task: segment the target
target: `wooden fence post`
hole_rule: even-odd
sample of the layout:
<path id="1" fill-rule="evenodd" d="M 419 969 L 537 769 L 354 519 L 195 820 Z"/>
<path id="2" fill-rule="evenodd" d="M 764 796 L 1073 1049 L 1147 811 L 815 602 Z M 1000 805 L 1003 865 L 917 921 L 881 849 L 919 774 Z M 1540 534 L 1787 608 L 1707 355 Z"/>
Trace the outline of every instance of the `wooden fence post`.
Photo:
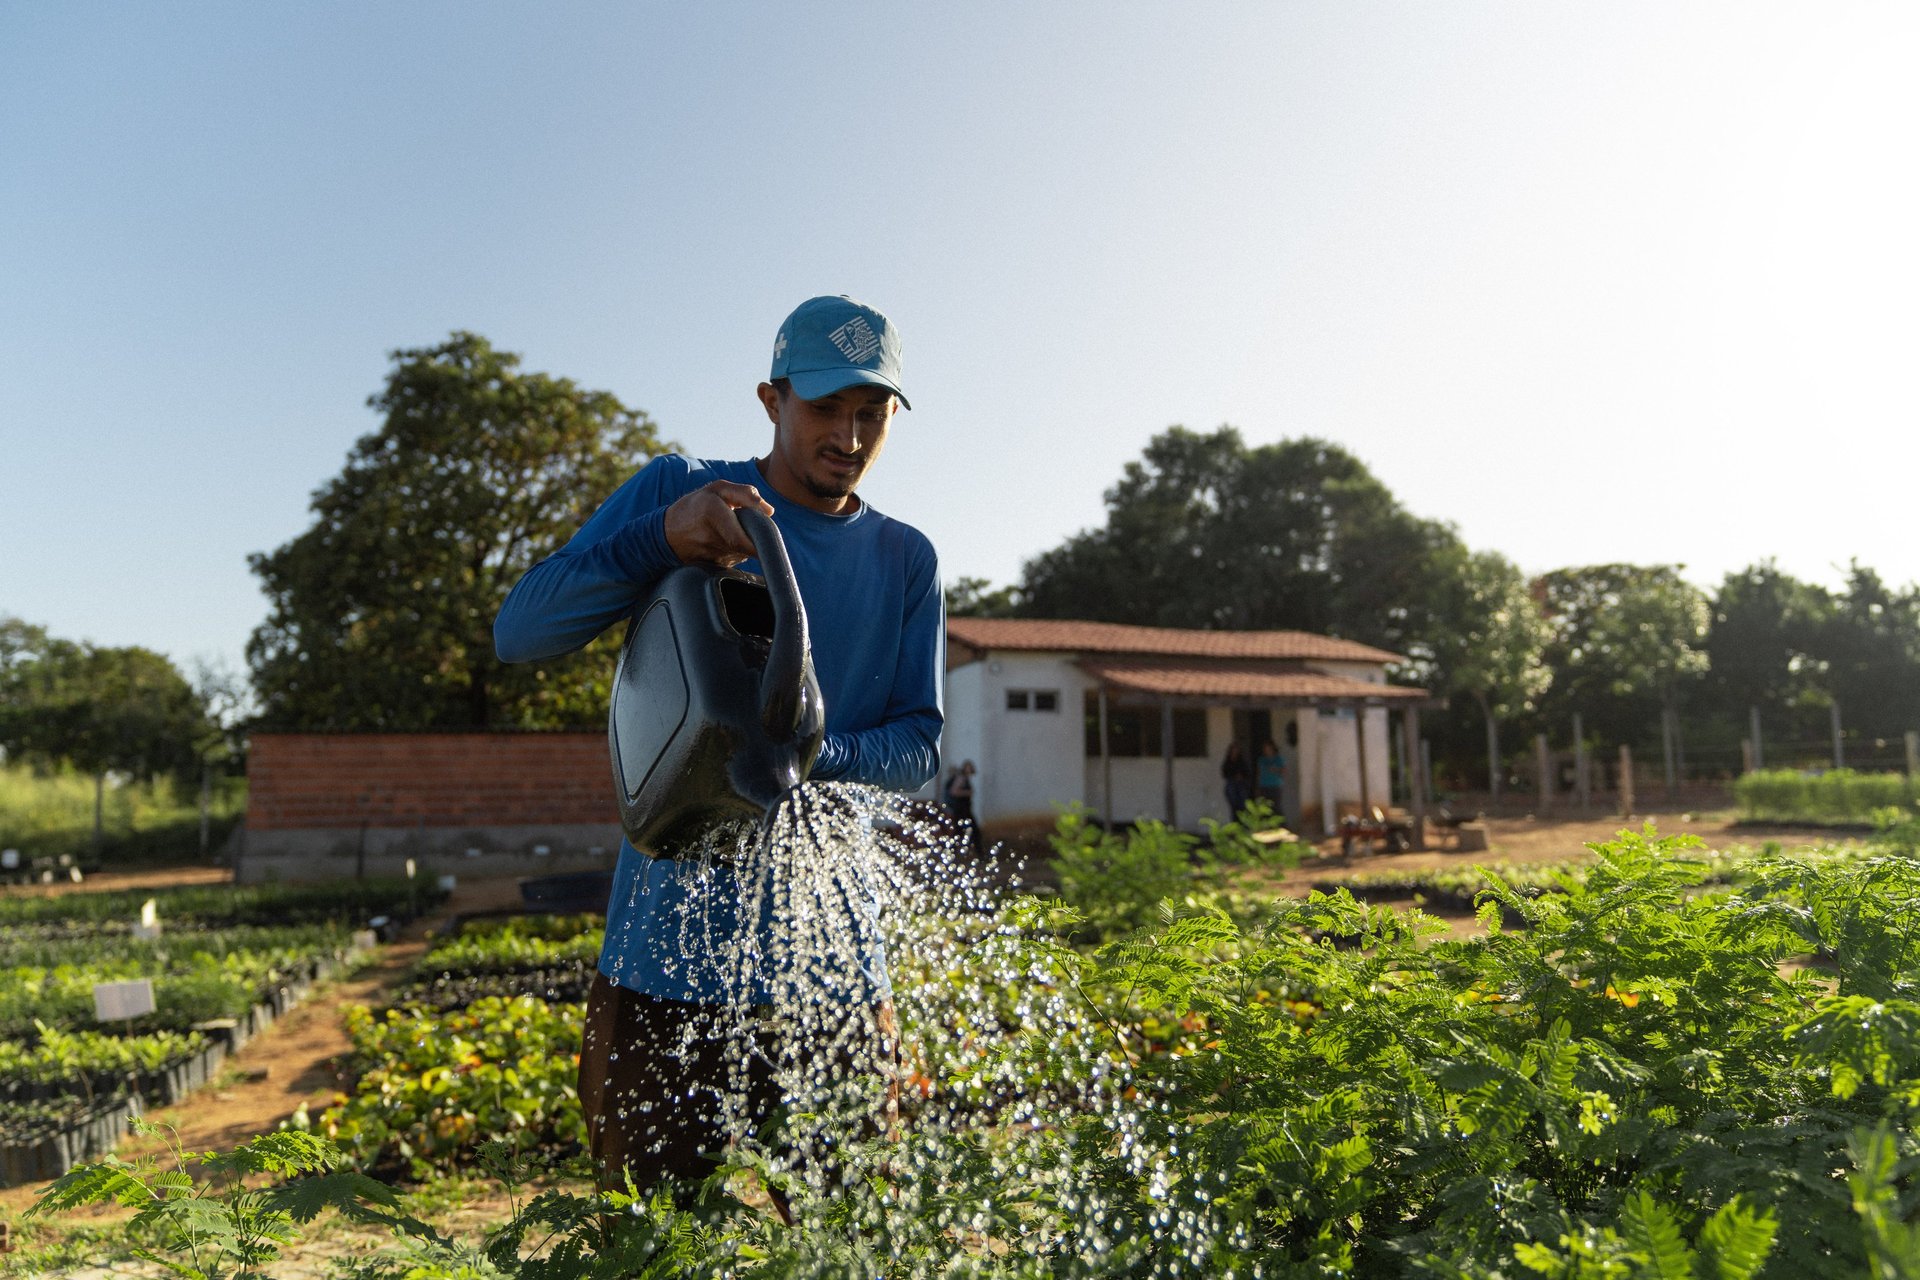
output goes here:
<path id="1" fill-rule="evenodd" d="M 1676 766 L 1674 721 L 1677 713 L 1671 708 L 1663 708 L 1661 720 L 1665 786 L 1668 800 L 1673 801 L 1677 795 L 1678 773 Z"/>
<path id="2" fill-rule="evenodd" d="M 1536 807 L 1541 814 L 1547 813 L 1551 806 L 1554 787 L 1550 771 L 1550 755 L 1546 734 L 1537 734 L 1535 742 L 1536 750 Z"/>
<path id="3" fill-rule="evenodd" d="M 1635 811 L 1635 801 L 1632 754 L 1630 745 L 1622 743 L 1619 749 L 1619 784 L 1618 788 L 1621 813 L 1624 818 L 1631 818 Z"/>
<path id="4" fill-rule="evenodd" d="M 1583 816 L 1591 804 L 1591 776 L 1581 713 L 1576 711 L 1573 716 L 1573 722 L 1576 794 L 1579 808 Z"/>
<path id="5" fill-rule="evenodd" d="M 1164 800 L 1165 819 L 1168 829 L 1178 830 L 1173 739 L 1173 708 L 1171 700 L 1163 697 L 1160 705 L 1164 783 Z"/>
<path id="6" fill-rule="evenodd" d="M 1415 850 L 1426 850 L 1427 784 L 1426 768 L 1429 757 L 1427 741 L 1421 737 L 1418 706 L 1410 706 L 1403 712 L 1401 727 L 1403 753 L 1411 754 L 1414 773 L 1406 775 L 1413 824 L 1412 845 Z"/>

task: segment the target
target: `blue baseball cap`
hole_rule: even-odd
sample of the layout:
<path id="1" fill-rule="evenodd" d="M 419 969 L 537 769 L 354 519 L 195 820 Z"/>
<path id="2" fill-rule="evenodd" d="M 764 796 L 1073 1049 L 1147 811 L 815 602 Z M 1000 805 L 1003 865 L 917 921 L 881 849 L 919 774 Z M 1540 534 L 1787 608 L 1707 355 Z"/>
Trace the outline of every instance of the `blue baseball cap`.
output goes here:
<path id="1" fill-rule="evenodd" d="M 879 312 L 844 295 L 814 297 L 800 304 L 781 325 L 774 346 L 770 380 L 788 379 L 794 391 L 806 400 L 823 397 L 853 385 L 868 384 L 885 387 L 897 395 L 903 407 L 911 408 L 900 387 L 901 343 L 897 329 Z"/>

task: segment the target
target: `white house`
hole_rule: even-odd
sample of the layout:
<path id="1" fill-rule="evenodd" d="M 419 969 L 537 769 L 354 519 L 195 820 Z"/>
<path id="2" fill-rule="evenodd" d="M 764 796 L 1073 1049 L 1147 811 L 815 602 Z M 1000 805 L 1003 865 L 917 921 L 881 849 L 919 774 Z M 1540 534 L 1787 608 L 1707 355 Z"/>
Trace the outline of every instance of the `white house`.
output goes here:
<path id="1" fill-rule="evenodd" d="M 966 759 L 976 763 L 975 814 L 982 825 L 1002 830 L 1052 823 L 1058 806 L 1075 801 L 1110 823 L 1151 817 L 1195 831 L 1203 818 L 1228 818 L 1220 765 L 1229 741 L 1238 740 L 1251 758 L 1268 738 L 1277 744 L 1285 761 L 1284 813 L 1300 831 L 1331 831 L 1339 816 L 1389 803 L 1390 708 L 1403 712 L 1403 741 L 1418 743 L 1418 709 L 1429 700 L 1425 690 L 1387 685 L 1385 670 L 1399 655 L 1350 641 L 1293 631 L 1232 632 L 1153 628 L 1068 620 L 950 618 L 948 623 L 942 772 Z"/>

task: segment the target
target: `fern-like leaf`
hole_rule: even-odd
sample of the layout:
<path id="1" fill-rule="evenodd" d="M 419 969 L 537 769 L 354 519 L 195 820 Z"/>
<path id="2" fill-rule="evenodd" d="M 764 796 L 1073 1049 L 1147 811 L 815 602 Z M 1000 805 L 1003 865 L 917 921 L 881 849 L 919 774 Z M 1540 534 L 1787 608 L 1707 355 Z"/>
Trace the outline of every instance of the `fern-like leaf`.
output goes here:
<path id="1" fill-rule="evenodd" d="M 1779 1224 L 1771 1209 L 1750 1209 L 1737 1197 L 1721 1207 L 1707 1222 L 1700 1233 L 1699 1242 L 1710 1280 L 1752 1280 L 1771 1254 Z"/>
<path id="2" fill-rule="evenodd" d="M 244 1174 L 267 1173 L 283 1176 L 324 1172 L 337 1167 L 345 1160 L 338 1148 L 321 1136 L 296 1129 L 284 1129 L 261 1134 L 234 1150 L 207 1157 L 206 1164 L 210 1171 Z"/>
<path id="3" fill-rule="evenodd" d="M 143 1176 L 144 1171 L 115 1157 L 109 1156 L 100 1161 L 75 1167 L 55 1181 L 26 1212 L 24 1216 L 38 1216 L 84 1206 L 111 1202 L 127 1206 L 139 1206 L 156 1200 L 156 1193 Z"/>
<path id="4" fill-rule="evenodd" d="M 1621 1220 L 1622 1233 L 1629 1244 L 1646 1259 L 1643 1273 L 1650 1280 L 1692 1280 L 1695 1276 L 1695 1254 L 1686 1244 L 1673 1214 L 1643 1189 L 1627 1197 L 1622 1207 Z"/>

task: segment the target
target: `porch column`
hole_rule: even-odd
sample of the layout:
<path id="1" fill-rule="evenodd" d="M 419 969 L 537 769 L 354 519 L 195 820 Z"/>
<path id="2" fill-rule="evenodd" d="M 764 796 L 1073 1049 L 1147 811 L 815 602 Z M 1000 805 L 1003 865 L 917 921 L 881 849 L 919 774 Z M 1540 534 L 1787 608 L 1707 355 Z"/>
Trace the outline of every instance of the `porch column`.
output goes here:
<path id="1" fill-rule="evenodd" d="M 1111 830 L 1113 821 L 1113 807 L 1112 763 L 1110 750 L 1108 689 L 1103 680 L 1098 690 L 1098 728 L 1104 793 L 1103 798 L 1103 820 L 1107 830 Z"/>
<path id="2" fill-rule="evenodd" d="M 1417 851 L 1426 849 L 1427 774 L 1425 753 L 1421 746 L 1419 706 L 1409 703 L 1402 713 L 1402 742 L 1410 745 L 1414 762 L 1409 791 L 1413 825 L 1412 833 L 1412 848 Z"/>
<path id="3" fill-rule="evenodd" d="M 1360 806 L 1360 815 L 1363 821 L 1370 817 L 1371 809 L 1368 762 L 1366 746 L 1365 717 L 1367 708 L 1364 701 L 1356 705 L 1356 740 L 1359 766 Z"/>
<path id="4" fill-rule="evenodd" d="M 1164 796 L 1165 820 L 1168 828 L 1177 829 L 1177 809 L 1175 791 L 1173 741 L 1173 707 L 1170 699 L 1163 698 L 1161 702 L 1161 728 L 1164 777 Z"/>

